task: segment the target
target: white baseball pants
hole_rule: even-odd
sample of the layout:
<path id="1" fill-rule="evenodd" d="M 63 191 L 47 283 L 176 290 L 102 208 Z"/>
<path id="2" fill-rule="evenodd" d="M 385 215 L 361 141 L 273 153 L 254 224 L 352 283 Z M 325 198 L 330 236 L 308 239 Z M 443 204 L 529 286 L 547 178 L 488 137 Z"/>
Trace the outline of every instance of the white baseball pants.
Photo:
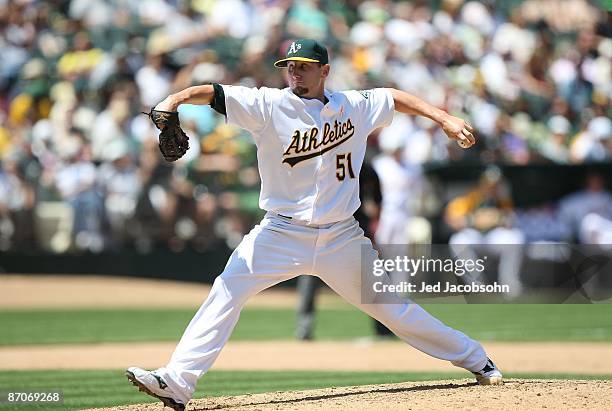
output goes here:
<path id="1" fill-rule="evenodd" d="M 238 320 L 242 307 L 250 297 L 269 287 L 302 274 L 318 275 L 326 284 L 346 300 L 385 325 L 404 341 L 417 349 L 437 358 L 450 361 L 455 365 L 473 371 L 479 371 L 485 366 L 487 359 L 485 352 L 481 345 L 464 334 L 445 325 L 414 303 L 392 304 L 366 304 L 362 303 L 361 280 L 362 251 L 368 253 L 367 259 L 377 259 L 377 254 L 356 221 L 352 217 L 346 220 L 316 227 L 304 225 L 273 213 L 267 213 L 263 220 L 242 241 L 231 256 L 222 274 L 216 278 L 208 297 L 189 324 L 166 367 L 160 368 L 158 372 L 172 389 L 186 402 L 192 397 L 197 381 L 213 364 L 229 337 Z"/>

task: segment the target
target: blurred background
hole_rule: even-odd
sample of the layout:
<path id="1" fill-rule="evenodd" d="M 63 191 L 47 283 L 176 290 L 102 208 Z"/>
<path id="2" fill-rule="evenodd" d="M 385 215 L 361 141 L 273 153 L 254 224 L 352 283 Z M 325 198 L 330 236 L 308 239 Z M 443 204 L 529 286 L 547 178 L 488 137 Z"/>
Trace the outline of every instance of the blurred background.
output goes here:
<path id="1" fill-rule="evenodd" d="M 7 272 L 109 273 L 168 277 L 206 281 L 219 273 L 231 251 L 263 214 L 258 207 L 259 182 L 254 143 L 247 133 L 224 123 L 224 118 L 208 107 L 184 105 L 180 109 L 181 121 L 191 140 L 188 155 L 175 163 L 163 162 L 157 148 L 157 132 L 144 114 L 169 94 L 192 85 L 213 82 L 251 86 L 285 87 L 282 72 L 271 65 L 294 37 L 313 37 L 329 47 L 332 70 L 327 86 L 333 90 L 397 87 L 470 121 L 477 129 L 478 145 L 466 152 L 448 141 L 444 133 L 431 122 L 397 114 L 392 125 L 369 137 L 367 159 L 379 178 L 383 202 L 363 201 L 374 235 L 379 243 L 524 244 L 551 242 L 597 244 L 608 250 L 612 241 L 612 81 L 612 47 L 610 15 L 598 2 L 582 0 L 474 1 L 452 0 L 424 1 L 150 0 L 0 1 L 0 270 Z"/>

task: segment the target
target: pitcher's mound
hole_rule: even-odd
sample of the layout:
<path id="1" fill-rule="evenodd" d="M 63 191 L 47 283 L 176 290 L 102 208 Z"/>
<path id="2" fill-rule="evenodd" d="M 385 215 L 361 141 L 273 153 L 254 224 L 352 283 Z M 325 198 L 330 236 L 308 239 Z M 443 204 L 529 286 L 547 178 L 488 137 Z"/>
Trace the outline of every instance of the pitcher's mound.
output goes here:
<path id="1" fill-rule="evenodd" d="M 584 409 L 603 410 L 610 406 L 609 402 L 612 397 L 612 381 L 588 380 L 529 380 L 509 379 L 501 386 L 479 386 L 470 380 L 449 380 L 346 387 L 337 387 L 313 390 L 251 394 L 228 397 L 211 397 L 193 400 L 189 403 L 188 410 L 206 410 L 221 409 L 244 410 L 417 410 L 447 409 L 474 410 L 487 409 L 516 411 L 518 409 Z M 159 404 L 144 404 L 107 408 L 114 411 L 125 410 L 155 410 L 162 411 L 163 407 Z"/>

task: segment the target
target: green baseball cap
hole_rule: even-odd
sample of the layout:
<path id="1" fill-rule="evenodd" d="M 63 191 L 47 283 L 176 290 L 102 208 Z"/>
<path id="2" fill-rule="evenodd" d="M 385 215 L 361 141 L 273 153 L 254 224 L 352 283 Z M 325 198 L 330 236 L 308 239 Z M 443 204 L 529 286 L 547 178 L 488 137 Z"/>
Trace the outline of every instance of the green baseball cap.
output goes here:
<path id="1" fill-rule="evenodd" d="M 327 49 L 315 40 L 311 39 L 297 39 L 290 44 L 287 50 L 286 57 L 275 62 L 273 66 L 280 67 L 286 67 L 288 61 L 296 61 L 317 62 L 323 64 L 328 64 L 328 54 Z"/>

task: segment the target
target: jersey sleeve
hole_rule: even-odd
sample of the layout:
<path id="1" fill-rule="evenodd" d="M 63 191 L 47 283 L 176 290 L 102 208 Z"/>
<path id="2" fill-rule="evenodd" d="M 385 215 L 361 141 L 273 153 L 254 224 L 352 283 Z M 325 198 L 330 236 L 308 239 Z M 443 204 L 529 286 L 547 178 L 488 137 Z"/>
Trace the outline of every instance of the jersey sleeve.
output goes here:
<path id="1" fill-rule="evenodd" d="M 225 99 L 225 107 L 227 122 L 252 132 L 262 131 L 270 117 L 271 110 L 270 97 L 266 91 L 266 88 L 251 88 L 240 86 L 223 85 L 222 89 Z"/>
<path id="2" fill-rule="evenodd" d="M 357 107 L 364 125 L 372 130 L 390 125 L 393 119 L 395 107 L 393 98 L 389 89 L 383 88 L 378 88 L 369 90 L 363 90 L 355 92 L 354 97 L 357 101 Z"/>

